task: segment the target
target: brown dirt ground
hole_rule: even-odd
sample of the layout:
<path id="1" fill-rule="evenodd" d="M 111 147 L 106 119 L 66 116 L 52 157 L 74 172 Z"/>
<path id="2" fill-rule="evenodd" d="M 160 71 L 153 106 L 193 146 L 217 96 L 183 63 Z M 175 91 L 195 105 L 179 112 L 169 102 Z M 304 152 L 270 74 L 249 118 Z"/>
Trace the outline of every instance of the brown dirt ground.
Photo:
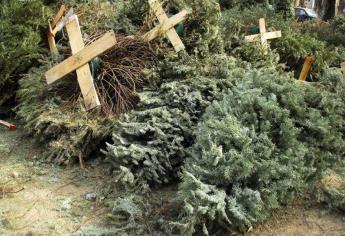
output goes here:
<path id="1" fill-rule="evenodd" d="M 247 236 L 341 236 L 345 235 L 345 216 L 339 212 L 332 210 L 321 204 L 314 204 L 310 206 L 300 203 L 278 211 L 271 215 L 273 216 L 262 224 L 256 227 L 253 232 L 247 234 Z"/>
<path id="2" fill-rule="evenodd" d="M 46 164 L 37 163 L 41 156 L 40 148 L 36 147 L 26 138 L 22 138 L 19 131 L 14 132 L 10 132 L 0 128 L 0 235 L 71 235 L 82 227 L 91 226 L 97 227 L 104 225 L 107 212 L 105 207 L 98 201 L 90 201 L 85 199 L 86 193 L 93 193 L 97 192 L 97 186 L 101 185 L 104 176 L 97 171 L 97 168 L 92 168 L 92 163 L 87 164 L 88 169 L 84 171 L 80 170 L 78 166 L 63 168 Z"/>

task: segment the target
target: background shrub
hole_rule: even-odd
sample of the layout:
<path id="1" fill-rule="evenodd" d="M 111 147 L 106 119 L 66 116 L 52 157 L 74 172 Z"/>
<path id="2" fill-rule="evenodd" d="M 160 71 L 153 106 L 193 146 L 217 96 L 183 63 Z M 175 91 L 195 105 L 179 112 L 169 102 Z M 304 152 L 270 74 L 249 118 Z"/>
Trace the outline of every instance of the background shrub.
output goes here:
<path id="1" fill-rule="evenodd" d="M 37 59 L 46 52 L 45 47 L 40 34 L 43 33 L 43 29 L 47 27 L 47 21 L 50 15 L 49 9 L 45 7 L 42 0 L 20 1 L 2 0 L 0 6 L 0 61 L 0 105 L 8 102 L 13 104 L 16 90 L 18 87 L 18 81 L 23 73 L 27 72 L 29 68 L 37 64 Z"/>

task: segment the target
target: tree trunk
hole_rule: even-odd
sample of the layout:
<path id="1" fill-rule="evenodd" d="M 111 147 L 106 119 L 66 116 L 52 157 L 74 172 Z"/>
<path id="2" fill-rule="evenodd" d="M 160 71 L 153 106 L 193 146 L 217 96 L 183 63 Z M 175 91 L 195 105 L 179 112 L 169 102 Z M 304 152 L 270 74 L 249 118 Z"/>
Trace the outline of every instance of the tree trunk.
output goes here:
<path id="1" fill-rule="evenodd" d="M 336 12 L 335 7 L 336 9 L 336 1 L 339 1 L 337 0 L 318 0 L 316 3 L 316 9 L 319 14 L 323 20 L 328 20 L 334 17 Z"/>
<path id="2" fill-rule="evenodd" d="M 335 15 L 336 17 L 339 13 L 339 9 L 340 11 L 339 7 L 340 9 L 340 0 L 335 0 Z"/>
<path id="3" fill-rule="evenodd" d="M 299 7 L 300 5 L 300 0 L 294 0 L 294 7 Z"/>

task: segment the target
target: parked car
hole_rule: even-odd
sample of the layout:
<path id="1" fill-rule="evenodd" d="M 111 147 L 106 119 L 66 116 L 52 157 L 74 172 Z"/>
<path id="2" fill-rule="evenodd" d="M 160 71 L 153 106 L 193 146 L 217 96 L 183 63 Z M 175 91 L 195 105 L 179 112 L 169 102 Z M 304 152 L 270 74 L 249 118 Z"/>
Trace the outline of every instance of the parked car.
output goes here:
<path id="1" fill-rule="evenodd" d="M 305 21 L 318 18 L 318 15 L 314 10 L 306 8 L 297 7 L 296 9 L 295 7 L 295 15 L 299 22 L 300 21 Z"/>

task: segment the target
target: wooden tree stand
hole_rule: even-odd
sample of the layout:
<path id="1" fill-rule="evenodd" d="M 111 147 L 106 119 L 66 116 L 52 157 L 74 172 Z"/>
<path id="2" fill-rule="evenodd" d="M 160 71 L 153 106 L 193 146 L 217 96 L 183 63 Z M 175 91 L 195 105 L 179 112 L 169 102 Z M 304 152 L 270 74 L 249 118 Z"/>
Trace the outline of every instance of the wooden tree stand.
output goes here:
<path id="1" fill-rule="evenodd" d="M 85 48 L 80 27 L 78 18 L 75 14 L 74 16 L 72 8 L 64 17 L 62 17 L 66 7 L 61 7 L 59 11 L 49 26 L 50 30 L 48 36 L 48 40 L 50 43 L 50 49 L 53 54 L 57 52 L 54 36 L 55 36 L 56 32 L 65 27 L 67 31 L 73 55 L 51 69 L 45 73 L 45 76 L 48 84 L 51 84 L 76 70 L 79 85 L 83 96 L 86 110 L 90 110 L 100 105 L 100 103 L 94 84 L 92 75 L 88 63 L 94 58 L 112 48 L 116 43 L 115 35 L 113 31 L 106 33 L 102 37 Z M 56 23 L 57 19 L 62 18 L 63 19 Z M 51 27 L 55 25 L 55 28 Z"/>
<path id="2" fill-rule="evenodd" d="M 261 40 L 261 43 L 264 55 L 267 55 L 269 46 L 268 44 L 268 40 L 282 37 L 282 35 L 281 31 L 267 32 L 266 31 L 266 27 L 265 20 L 264 18 L 260 18 L 259 21 L 259 25 L 260 33 L 258 34 L 253 35 L 245 36 L 245 40 L 246 40 L 249 42 L 253 42 L 259 39 Z"/>
<path id="3" fill-rule="evenodd" d="M 149 4 L 151 9 L 154 13 L 157 18 L 158 18 L 160 25 L 143 35 L 143 39 L 147 41 L 150 41 L 156 38 L 161 34 L 165 34 L 173 46 L 176 52 L 178 52 L 185 49 L 185 47 L 182 41 L 173 27 L 182 21 L 185 20 L 188 13 L 186 10 L 184 10 L 168 19 L 168 17 L 166 13 L 165 13 L 163 8 L 161 4 L 158 0 L 149 0 Z"/>

